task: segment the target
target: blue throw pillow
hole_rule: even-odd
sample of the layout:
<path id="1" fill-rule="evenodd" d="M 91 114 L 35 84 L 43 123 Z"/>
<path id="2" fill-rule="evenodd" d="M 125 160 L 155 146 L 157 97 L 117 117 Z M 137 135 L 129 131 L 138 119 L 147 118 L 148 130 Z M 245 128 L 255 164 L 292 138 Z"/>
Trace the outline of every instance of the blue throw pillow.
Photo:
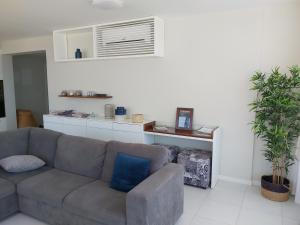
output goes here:
<path id="1" fill-rule="evenodd" d="M 115 163 L 112 179 L 110 185 L 111 188 L 124 192 L 128 192 L 148 177 L 150 173 L 150 169 L 151 161 L 148 159 L 140 157 L 130 155 L 123 153 L 118 153 L 116 158 Z"/>

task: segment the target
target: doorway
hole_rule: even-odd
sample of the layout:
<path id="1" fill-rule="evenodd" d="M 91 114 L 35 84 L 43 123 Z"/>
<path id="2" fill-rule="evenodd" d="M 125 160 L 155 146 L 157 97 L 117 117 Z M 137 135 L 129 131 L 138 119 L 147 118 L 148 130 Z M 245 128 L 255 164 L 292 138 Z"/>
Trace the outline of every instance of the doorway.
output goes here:
<path id="1" fill-rule="evenodd" d="M 35 127 L 43 127 L 43 115 L 49 113 L 48 91 L 47 78 L 47 71 L 46 52 L 38 52 L 12 55 L 13 74 L 14 82 L 15 98 L 15 102 L 17 114 L 17 127 L 28 127 L 26 126 Z"/>

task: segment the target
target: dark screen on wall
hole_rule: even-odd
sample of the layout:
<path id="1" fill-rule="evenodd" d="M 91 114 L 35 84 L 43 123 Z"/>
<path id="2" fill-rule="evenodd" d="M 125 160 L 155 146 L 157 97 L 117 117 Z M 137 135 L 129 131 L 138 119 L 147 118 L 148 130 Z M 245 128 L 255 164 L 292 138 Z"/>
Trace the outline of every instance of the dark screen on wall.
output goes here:
<path id="1" fill-rule="evenodd" d="M 0 80 L 0 118 L 3 117 L 5 117 L 5 109 L 4 96 L 3 81 L 4 80 Z"/>

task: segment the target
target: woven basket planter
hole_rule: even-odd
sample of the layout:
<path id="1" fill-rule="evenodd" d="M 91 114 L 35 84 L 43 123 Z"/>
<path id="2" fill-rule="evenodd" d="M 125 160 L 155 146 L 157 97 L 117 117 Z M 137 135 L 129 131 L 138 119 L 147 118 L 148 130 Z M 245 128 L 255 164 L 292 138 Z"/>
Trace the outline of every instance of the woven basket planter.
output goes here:
<path id="1" fill-rule="evenodd" d="M 273 184 L 272 181 L 272 176 L 262 176 L 261 181 L 261 194 L 266 198 L 273 201 L 281 202 L 288 201 L 290 193 L 290 191 L 289 187 L 290 183 L 288 179 L 284 179 L 284 185 L 278 184 Z"/>

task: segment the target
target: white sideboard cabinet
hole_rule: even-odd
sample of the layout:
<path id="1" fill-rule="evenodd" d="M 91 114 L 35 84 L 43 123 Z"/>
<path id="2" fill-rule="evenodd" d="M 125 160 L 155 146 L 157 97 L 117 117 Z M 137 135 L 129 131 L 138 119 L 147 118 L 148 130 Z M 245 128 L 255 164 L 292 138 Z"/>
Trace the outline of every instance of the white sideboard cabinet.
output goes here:
<path id="1" fill-rule="evenodd" d="M 138 124 L 127 121 L 123 121 L 121 122 L 113 120 L 108 120 L 101 118 L 79 118 L 67 117 L 51 115 L 44 115 L 44 128 L 60 132 L 71 135 L 85 137 L 107 141 L 113 140 L 125 142 L 136 143 L 144 143 L 144 126 L 148 122 Z"/>
<path id="2" fill-rule="evenodd" d="M 89 120 L 91 119 L 87 120 L 86 136 L 90 138 L 96 139 L 100 139 L 104 141 L 108 141 L 113 140 L 113 132 L 112 127 L 113 129 L 112 123 L 111 121 L 107 121 L 101 120 L 103 121 L 93 120 Z"/>

